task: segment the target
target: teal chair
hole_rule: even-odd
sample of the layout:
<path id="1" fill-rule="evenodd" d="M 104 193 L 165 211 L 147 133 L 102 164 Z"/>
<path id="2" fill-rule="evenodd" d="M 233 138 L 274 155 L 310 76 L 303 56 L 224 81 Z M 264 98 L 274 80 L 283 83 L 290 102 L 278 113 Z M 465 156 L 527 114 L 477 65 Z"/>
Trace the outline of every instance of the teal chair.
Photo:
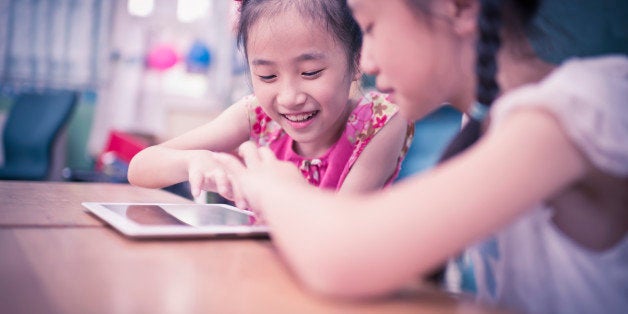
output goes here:
<path id="1" fill-rule="evenodd" d="M 402 180 L 413 175 L 424 171 L 434 166 L 437 162 L 441 154 L 451 139 L 459 132 L 462 119 L 462 114 L 452 107 L 447 105 L 440 108 L 415 123 L 415 133 L 413 141 L 407 154 L 404 160 L 397 181 Z"/>
<path id="2" fill-rule="evenodd" d="M 4 147 L 4 162 L 0 169 L 0 180 L 46 180 L 51 170 L 54 143 L 69 120 L 77 101 L 77 93 L 70 91 L 48 91 L 40 93 L 24 93 L 17 96 L 8 114 L 2 135 L 2 143 Z"/>

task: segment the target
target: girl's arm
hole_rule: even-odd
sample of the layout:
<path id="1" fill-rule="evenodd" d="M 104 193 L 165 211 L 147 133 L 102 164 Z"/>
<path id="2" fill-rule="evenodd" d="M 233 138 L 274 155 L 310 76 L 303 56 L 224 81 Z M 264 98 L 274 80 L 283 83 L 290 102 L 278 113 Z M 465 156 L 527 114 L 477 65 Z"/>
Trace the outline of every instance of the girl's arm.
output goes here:
<path id="1" fill-rule="evenodd" d="M 587 169 L 586 161 L 563 133 L 559 125 L 550 115 L 540 111 L 520 110 L 507 117 L 498 129 L 489 133 L 471 149 L 429 172 L 406 180 L 384 191 L 366 196 L 338 195 L 320 191 L 281 176 L 295 176 L 289 167 L 273 159 L 267 150 L 257 150 L 251 144 L 240 147 L 246 164 L 246 169 L 233 158 L 220 158 L 227 163 L 242 185 L 244 195 L 251 204 L 262 211 L 272 231 L 273 240 L 300 278 L 312 289 L 325 294 L 352 296 L 379 295 L 399 288 L 417 276 L 426 274 L 433 268 L 471 244 L 502 228 L 535 204 L 551 196 L 583 177 Z"/>
<path id="2" fill-rule="evenodd" d="M 383 187 L 395 171 L 402 148 L 405 143 L 408 123 L 400 114 L 395 114 L 388 122 L 372 139 L 356 161 L 345 179 L 339 191 L 342 192 L 359 192 L 376 190 Z"/>
<path id="3" fill-rule="evenodd" d="M 213 120 L 206 124 L 191 130 L 177 137 L 160 144 L 146 148 L 134 156 L 130 163 L 128 175 L 129 182 L 134 185 L 152 188 L 158 188 L 168 186 L 180 182 L 190 180 L 190 173 L 192 169 L 198 173 L 209 172 L 216 167 L 212 152 L 230 152 L 235 150 L 238 146 L 249 138 L 249 127 L 247 110 L 245 101 L 241 101 L 229 107 Z"/>

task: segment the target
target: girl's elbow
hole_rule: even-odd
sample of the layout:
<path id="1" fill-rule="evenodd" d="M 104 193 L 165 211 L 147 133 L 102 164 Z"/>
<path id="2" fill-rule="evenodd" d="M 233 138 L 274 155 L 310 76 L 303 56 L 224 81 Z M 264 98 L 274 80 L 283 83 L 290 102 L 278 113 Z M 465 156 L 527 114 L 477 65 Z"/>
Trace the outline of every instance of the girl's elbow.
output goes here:
<path id="1" fill-rule="evenodd" d="M 309 269 L 306 273 L 302 274 L 301 279 L 306 288 L 314 293 L 328 297 L 356 297 L 350 293 L 351 287 L 347 287 L 347 282 L 340 281 L 341 276 L 336 276 L 334 271 L 327 271 L 320 267 Z"/>
<path id="2" fill-rule="evenodd" d="M 378 297 L 389 293 L 388 289 L 382 289 L 376 284 L 369 284 L 368 282 L 364 282 L 364 278 L 351 278 L 345 274 L 329 273 L 319 271 L 317 274 L 313 274 L 307 277 L 302 278 L 304 283 L 308 289 L 315 293 L 323 296 L 332 298 L 355 299 L 360 299 Z M 368 273 L 363 275 L 368 278 Z"/>
<path id="3" fill-rule="evenodd" d="M 311 292 L 328 297 L 356 299 L 377 296 L 387 293 L 377 283 L 369 281 L 371 277 L 369 273 L 362 271 L 363 267 L 355 265 L 355 260 L 342 258 L 335 261 L 329 258 L 325 258 L 322 256 L 334 256 L 330 255 L 320 254 L 317 262 L 316 258 L 311 258 L 308 262 L 301 264 L 301 270 L 297 269 L 302 282 Z"/>
<path id="4" fill-rule="evenodd" d="M 127 173 L 127 179 L 130 184 L 137 186 L 146 187 L 146 183 L 144 181 L 144 177 L 142 174 L 142 163 L 141 159 L 140 152 L 133 157 L 130 162 Z"/>
<path id="5" fill-rule="evenodd" d="M 282 247 L 283 254 L 290 265 L 293 272 L 298 278 L 301 284 L 308 290 L 319 295 L 335 297 L 344 295 L 346 283 L 341 279 L 347 274 L 343 270 L 346 263 L 341 259 L 337 259 L 338 255 L 334 253 L 333 244 L 329 243 L 321 243 L 320 237 L 317 241 L 302 241 L 296 248 Z M 303 242 L 310 242 L 306 247 L 302 245 Z"/>
<path id="6" fill-rule="evenodd" d="M 140 177 L 137 173 L 136 166 L 134 166 L 133 161 L 129 164 L 129 166 L 127 174 L 127 179 L 131 185 L 137 186 L 141 186 L 141 182 Z"/>

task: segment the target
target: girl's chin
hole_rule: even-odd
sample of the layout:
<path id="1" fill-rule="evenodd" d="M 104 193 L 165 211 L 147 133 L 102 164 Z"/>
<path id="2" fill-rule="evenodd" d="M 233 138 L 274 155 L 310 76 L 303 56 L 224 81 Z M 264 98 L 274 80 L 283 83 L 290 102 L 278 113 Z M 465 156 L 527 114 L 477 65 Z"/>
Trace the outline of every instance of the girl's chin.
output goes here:
<path id="1" fill-rule="evenodd" d="M 419 113 L 413 104 L 413 103 L 404 98 L 399 95 L 397 95 L 397 96 L 393 102 L 399 106 L 399 111 L 401 115 L 405 118 L 413 121 L 418 120 L 422 117 L 420 111 Z"/>

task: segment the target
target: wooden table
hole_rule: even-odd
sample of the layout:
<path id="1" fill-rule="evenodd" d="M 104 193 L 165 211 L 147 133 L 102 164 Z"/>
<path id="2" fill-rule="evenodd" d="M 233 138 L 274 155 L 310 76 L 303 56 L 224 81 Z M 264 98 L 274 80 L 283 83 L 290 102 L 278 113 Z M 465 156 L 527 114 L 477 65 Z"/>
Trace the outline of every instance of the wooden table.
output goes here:
<path id="1" fill-rule="evenodd" d="M 122 184 L 0 181 L 0 313 L 321 313 L 374 313 L 495 312 L 495 310 L 454 298 L 425 284 L 388 298 L 366 301 L 352 301 L 324 298 L 304 290 L 279 257 L 270 241 L 257 239 L 129 240 L 85 211 L 80 203 L 84 201 L 185 203 L 190 201 L 165 191 L 144 189 Z"/>

